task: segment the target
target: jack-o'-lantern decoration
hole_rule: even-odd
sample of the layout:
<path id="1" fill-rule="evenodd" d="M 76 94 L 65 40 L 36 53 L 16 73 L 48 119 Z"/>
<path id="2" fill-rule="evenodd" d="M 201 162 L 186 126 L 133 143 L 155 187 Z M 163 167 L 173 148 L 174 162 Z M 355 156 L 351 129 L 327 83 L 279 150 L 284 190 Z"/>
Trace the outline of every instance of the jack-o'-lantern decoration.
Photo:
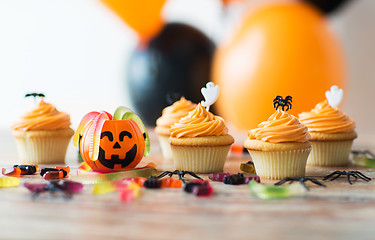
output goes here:
<path id="1" fill-rule="evenodd" d="M 124 107 L 119 107 L 113 116 L 106 112 L 90 112 L 83 117 L 79 126 L 74 136 L 73 141 L 74 145 L 78 146 L 83 160 L 94 170 L 101 169 L 110 169 L 117 170 L 133 168 L 140 162 L 143 156 L 147 156 L 150 151 L 150 143 L 147 131 L 139 117 L 129 109 Z"/>

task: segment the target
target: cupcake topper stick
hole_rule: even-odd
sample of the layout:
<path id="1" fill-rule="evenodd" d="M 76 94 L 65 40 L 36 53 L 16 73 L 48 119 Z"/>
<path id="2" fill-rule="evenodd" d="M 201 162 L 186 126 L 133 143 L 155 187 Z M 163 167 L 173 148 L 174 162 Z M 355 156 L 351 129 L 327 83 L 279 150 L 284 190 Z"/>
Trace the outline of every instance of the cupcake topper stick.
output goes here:
<path id="1" fill-rule="evenodd" d="M 326 97 L 330 106 L 334 108 L 339 106 L 343 98 L 343 89 L 339 89 L 338 86 L 334 85 L 330 88 L 330 92 L 329 90 L 325 92 Z"/>
<path id="2" fill-rule="evenodd" d="M 206 85 L 206 89 L 204 86 L 201 90 L 201 92 L 205 99 L 205 101 L 201 101 L 201 105 L 205 107 L 208 112 L 211 104 L 212 105 L 217 99 L 219 94 L 219 86 L 211 82 L 208 82 Z"/>
<path id="3" fill-rule="evenodd" d="M 30 97 L 34 97 L 34 102 L 36 102 L 36 97 L 40 97 L 43 98 L 46 96 L 42 93 L 39 93 L 34 92 L 30 93 L 27 93 L 25 96 L 25 98 Z"/>
<path id="4" fill-rule="evenodd" d="M 285 97 L 285 99 L 280 96 L 276 96 L 273 101 L 273 107 L 277 110 L 280 106 L 284 112 L 285 111 L 286 111 L 292 108 L 292 103 L 291 105 L 292 99 L 292 97 L 288 95 L 288 96 Z M 286 110 L 285 109 L 286 106 Z"/>

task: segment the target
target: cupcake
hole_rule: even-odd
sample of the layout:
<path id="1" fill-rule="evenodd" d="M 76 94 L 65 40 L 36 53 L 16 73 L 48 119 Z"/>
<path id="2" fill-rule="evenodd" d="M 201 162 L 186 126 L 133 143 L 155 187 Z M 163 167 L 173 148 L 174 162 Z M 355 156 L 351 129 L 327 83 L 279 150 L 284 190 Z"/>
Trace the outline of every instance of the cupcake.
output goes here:
<path id="1" fill-rule="evenodd" d="M 65 159 L 66 151 L 71 137 L 73 136 L 74 132 L 70 127 L 71 124 L 69 115 L 59 111 L 51 104 L 44 102 L 43 97 L 33 110 L 22 116 L 20 120 L 11 127 L 13 135 L 15 138 L 21 162 L 25 164 L 44 164 L 63 163 Z"/>
<path id="2" fill-rule="evenodd" d="M 209 112 L 200 104 L 198 104 L 195 109 L 186 116 L 182 118 L 170 128 L 170 135 L 169 142 L 171 146 L 175 168 L 179 170 L 190 171 L 197 173 L 205 173 L 222 172 L 230 147 L 234 140 L 232 136 L 228 134 L 228 129 L 225 124 L 224 120 L 220 117 L 216 116 Z"/>
<path id="3" fill-rule="evenodd" d="M 311 150 L 311 144 L 308 142 L 310 137 L 307 131 L 307 127 L 300 123 L 296 117 L 282 110 L 276 110 L 276 112 L 269 117 L 268 120 L 261 123 L 256 128 L 249 131 L 248 136 L 244 143 L 244 147 L 249 151 L 255 167 L 257 175 L 264 179 L 281 179 L 287 177 L 304 177 L 307 158 Z"/>
<path id="4" fill-rule="evenodd" d="M 355 122 L 336 107 L 331 107 L 328 101 L 326 100 L 319 103 L 309 112 L 304 112 L 299 115 L 299 120 L 306 126 L 311 137 L 310 141 L 312 146 L 312 151 L 306 163 L 310 165 L 323 166 L 346 166 L 349 162 L 349 156 L 353 140 L 357 137 L 357 133 L 354 131 L 355 127 Z"/>
<path id="5" fill-rule="evenodd" d="M 183 117 L 187 115 L 191 111 L 195 109 L 196 105 L 190 101 L 185 99 L 183 96 L 181 99 L 177 101 L 173 104 L 165 108 L 162 112 L 162 116 L 156 120 L 156 125 L 155 132 L 157 133 L 159 140 L 162 152 L 164 159 L 168 160 L 172 160 L 172 154 L 169 142 L 170 132 L 170 127 L 177 122 Z"/>

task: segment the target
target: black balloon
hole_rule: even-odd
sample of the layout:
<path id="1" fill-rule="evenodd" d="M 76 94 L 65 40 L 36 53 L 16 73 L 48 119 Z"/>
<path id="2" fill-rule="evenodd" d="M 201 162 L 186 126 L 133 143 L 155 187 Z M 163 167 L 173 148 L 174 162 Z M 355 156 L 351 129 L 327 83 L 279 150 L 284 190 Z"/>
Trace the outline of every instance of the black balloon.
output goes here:
<path id="1" fill-rule="evenodd" d="M 151 40 L 146 48 L 139 47 L 132 53 L 127 70 L 127 81 L 130 98 L 135 111 L 142 119 L 147 126 L 155 126 L 156 119 L 161 116 L 162 110 L 169 105 L 183 96 L 196 103 L 204 100 L 200 90 L 210 79 L 211 64 L 215 47 L 212 41 L 200 31 L 188 25 L 179 23 L 170 23 L 165 25 L 164 29 L 157 36 Z"/>
<path id="2" fill-rule="evenodd" d="M 331 13 L 343 5 L 345 2 L 349 2 L 349 0 L 302 0 L 310 3 L 319 9 L 323 12 L 327 14 Z"/>

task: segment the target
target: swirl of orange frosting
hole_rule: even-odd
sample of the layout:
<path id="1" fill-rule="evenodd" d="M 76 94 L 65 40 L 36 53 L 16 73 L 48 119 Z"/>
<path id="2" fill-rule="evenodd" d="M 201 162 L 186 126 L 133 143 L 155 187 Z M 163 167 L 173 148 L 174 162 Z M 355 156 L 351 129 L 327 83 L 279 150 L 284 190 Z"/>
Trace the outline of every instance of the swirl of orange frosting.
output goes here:
<path id="1" fill-rule="evenodd" d="M 195 109 L 186 116 L 180 119 L 180 121 L 171 126 L 170 132 L 172 137 L 180 138 L 185 137 L 213 136 L 227 135 L 228 130 L 223 119 L 220 117 L 216 116 L 209 112 L 200 104 L 198 104 Z"/>
<path id="2" fill-rule="evenodd" d="M 27 131 L 32 130 L 51 130 L 66 129 L 70 128 L 71 123 L 69 115 L 63 112 L 59 112 L 53 105 L 45 102 L 44 103 L 43 98 L 36 106 L 36 108 L 22 116 L 21 119 L 12 126 L 12 129 L 15 130 Z"/>
<path id="3" fill-rule="evenodd" d="M 298 119 L 294 116 L 282 110 L 278 110 L 268 118 L 268 120 L 261 123 L 256 128 L 249 131 L 249 138 L 253 140 L 260 140 L 266 142 L 276 143 L 285 142 L 306 142 L 311 138 L 307 131 L 307 127 L 300 123 Z"/>
<path id="4" fill-rule="evenodd" d="M 183 117 L 187 115 L 190 111 L 194 110 L 197 105 L 188 100 L 187 100 L 183 97 L 181 97 L 181 99 L 177 101 L 170 106 L 166 107 L 162 112 L 162 116 L 156 120 L 156 126 L 170 128 L 170 126 L 177 122 Z"/>
<path id="5" fill-rule="evenodd" d="M 355 127 L 355 121 L 350 118 L 344 113 L 337 108 L 332 108 L 329 104 L 327 100 L 326 100 L 317 104 L 314 109 L 309 112 L 304 112 L 299 114 L 299 118 L 302 123 L 307 126 L 310 132 L 333 133 L 345 133 L 354 131 Z"/>

